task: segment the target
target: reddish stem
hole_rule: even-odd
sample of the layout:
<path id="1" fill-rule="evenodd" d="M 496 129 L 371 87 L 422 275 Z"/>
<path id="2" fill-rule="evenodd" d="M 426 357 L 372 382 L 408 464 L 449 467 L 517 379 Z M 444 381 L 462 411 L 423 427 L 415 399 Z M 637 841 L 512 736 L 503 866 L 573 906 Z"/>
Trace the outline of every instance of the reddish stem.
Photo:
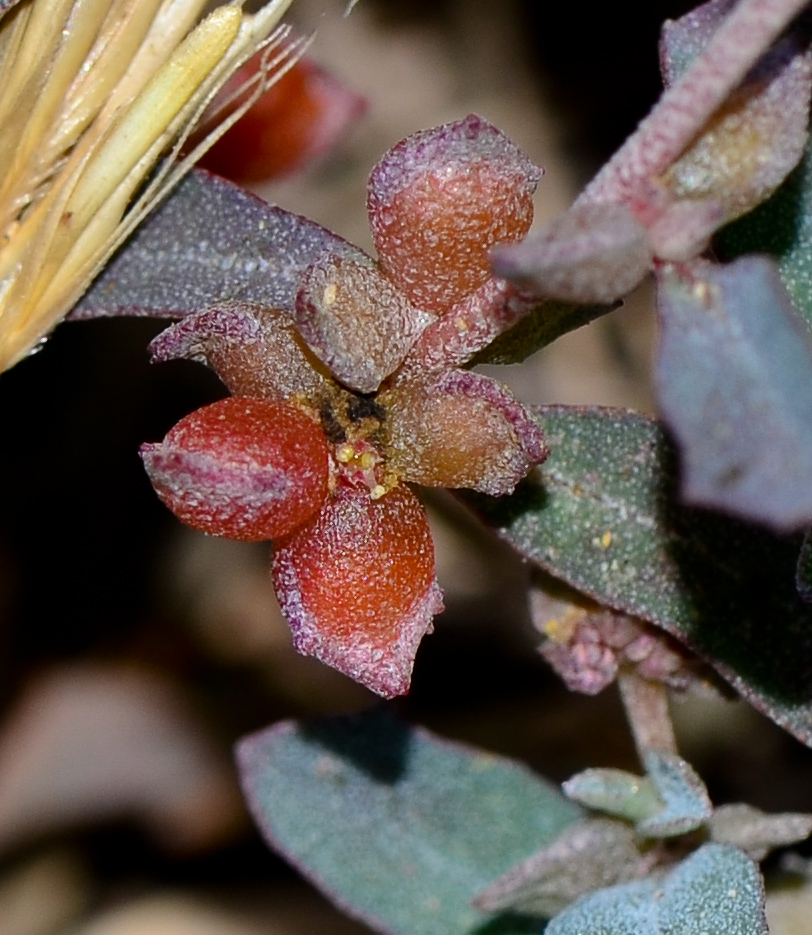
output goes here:
<path id="1" fill-rule="evenodd" d="M 398 379 L 418 373 L 436 373 L 462 365 L 538 304 L 538 298 L 529 298 L 505 280 L 492 277 L 476 291 L 460 302 L 422 332 L 401 366 Z"/>
<path id="2" fill-rule="evenodd" d="M 641 676 L 635 670 L 627 669 L 620 672 L 618 676 L 618 685 L 639 758 L 643 764 L 645 753 L 650 750 L 655 750 L 676 753 L 676 741 L 670 715 L 667 688 L 661 683 L 652 681 Z"/>
<path id="3" fill-rule="evenodd" d="M 721 25 L 703 50 L 672 86 L 665 91 L 651 113 L 644 119 L 635 132 L 600 171 L 576 202 L 628 203 L 645 196 L 651 180 L 665 171 L 686 149 L 710 117 L 789 23 L 809 0 L 742 0 Z"/>

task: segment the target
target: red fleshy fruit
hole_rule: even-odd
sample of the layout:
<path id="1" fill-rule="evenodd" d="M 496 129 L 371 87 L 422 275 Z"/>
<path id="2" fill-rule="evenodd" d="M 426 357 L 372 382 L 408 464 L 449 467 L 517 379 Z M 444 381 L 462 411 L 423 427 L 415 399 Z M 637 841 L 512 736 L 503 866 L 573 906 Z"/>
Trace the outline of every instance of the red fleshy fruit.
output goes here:
<path id="1" fill-rule="evenodd" d="M 421 638 L 430 628 L 433 615 L 443 608 L 434 577 L 434 549 L 424 509 L 410 489 L 400 486 L 374 501 L 365 489 L 342 484 L 312 522 L 275 546 L 273 573 L 277 596 L 293 633 L 295 646 L 300 652 L 311 654 L 387 697 L 407 691 L 414 655 Z"/>
<path id="2" fill-rule="evenodd" d="M 533 196 L 541 171 L 500 131 L 474 114 L 460 121 L 414 134 L 391 149 L 372 170 L 368 190 L 368 211 L 374 241 L 381 267 L 392 282 L 418 307 L 441 315 L 483 284 L 491 274 L 488 252 L 496 243 L 519 241 L 528 233 L 533 217 Z"/>
<path id="3" fill-rule="evenodd" d="M 185 523 L 206 533 L 240 540 L 259 541 L 287 535 L 311 517 L 324 502 L 327 492 L 329 464 L 327 443 L 319 426 L 306 414 L 284 402 L 246 397 L 229 397 L 187 415 L 170 430 L 162 443 L 142 445 L 141 454 L 151 481 L 161 500 Z"/>
<path id="4" fill-rule="evenodd" d="M 257 101 L 208 151 L 199 162 L 201 166 L 224 177 L 243 182 L 254 182 L 280 177 L 295 171 L 329 151 L 349 124 L 360 115 L 365 106 L 364 100 L 343 86 L 337 79 L 308 59 L 302 59 L 265 92 Z M 261 52 L 247 62 L 226 85 L 224 95 L 233 91 L 255 74 L 260 66 Z"/>

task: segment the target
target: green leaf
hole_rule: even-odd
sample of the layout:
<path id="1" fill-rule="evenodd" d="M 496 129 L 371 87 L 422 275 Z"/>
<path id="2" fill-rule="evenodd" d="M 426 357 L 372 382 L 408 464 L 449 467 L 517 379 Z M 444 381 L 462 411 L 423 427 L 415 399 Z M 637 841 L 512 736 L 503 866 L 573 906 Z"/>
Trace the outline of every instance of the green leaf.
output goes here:
<path id="1" fill-rule="evenodd" d="M 792 172 L 782 186 L 766 201 L 753 211 L 722 230 L 716 240 L 717 252 L 722 259 L 730 259 L 749 253 L 768 253 L 776 259 L 780 274 L 794 302 L 808 326 L 812 327 L 812 151 L 808 150 L 800 165 Z"/>
<path id="2" fill-rule="evenodd" d="M 550 922 L 544 935 L 650 935 L 768 935 L 762 882 L 756 865 L 739 850 L 724 845 L 708 844 L 696 851 L 660 881 L 653 878 L 603 889 L 578 901 Z"/>
<path id="3" fill-rule="evenodd" d="M 589 808 L 635 822 L 646 819 L 661 811 L 664 804 L 660 798 L 651 779 L 613 768 L 590 768 L 575 775 L 562 784 L 562 790 L 567 797 Z"/>
<path id="4" fill-rule="evenodd" d="M 771 260 L 763 257 L 746 257 L 725 266 L 702 262 L 676 268 L 666 267 L 658 276 L 658 301 L 661 324 L 657 377 L 661 409 L 680 445 L 683 471 L 682 492 L 688 501 L 768 524 L 779 531 L 797 530 L 812 521 L 812 340 L 790 301 Z"/>
<path id="5" fill-rule="evenodd" d="M 812 611 L 799 597 L 794 584 L 800 537 L 780 537 L 756 527 L 679 504 L 674 450 L 659 424 L 648 418 L 623 411 L 552 406 L 536 410 L 553 453 L 537 472 L 511 496 L 497 500 L 469 494 L 464 497 L 522 553 L 553 575 L 605 605 L 658 624 L 711 663 L 749 701 L 804 742 L 812 745 Z"/>
<path id="6" fill-rule="evenodd" d="M 522 318 L 470 361 L 470 366 L 478 364 L 506 364 L 519 363 L 568 332 L 575 330 L 613 310 L 614 306 L 583 305 L 551 300 L 546 300 Z"/>
<path id="7" fill-rule="evenodd" d="M 668 837 L 686 833 L 698 828 L 710 818 L 713 808 L 704 784 L 687 762 L 672 754 L 648 750 L 645 756 L 645 763 L 648 775 L 664 803 L 662 810 L 636 823 L 636 832 L 645 837 Z"/>
<path id="8" fill-rule="evenodd" d="M 379 931 L 404 935 L 514 935 L 541 930 L 540 920 L 522 920 L 510 915 L 490 921 L 470 905 L 474 895 L 492 880 L 542 846 L 581 814 L 553 787 L 516 763 L 446 741 L 394 719 L 385 708 L 364 714 L 304 723 L 285 722 L 241 741 L 236 752 L 249 806 L 266 839 L 344 910 Z"/>

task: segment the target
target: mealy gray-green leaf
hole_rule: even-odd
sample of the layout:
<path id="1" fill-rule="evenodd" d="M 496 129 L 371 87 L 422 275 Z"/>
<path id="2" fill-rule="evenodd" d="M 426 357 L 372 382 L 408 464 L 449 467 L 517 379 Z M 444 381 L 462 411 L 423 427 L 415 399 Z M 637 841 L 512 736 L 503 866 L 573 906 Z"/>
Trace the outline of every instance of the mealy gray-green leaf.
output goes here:
<path id="1" fill-rule="evenodd" d="M 613 768 L 590 768 L 572 776 L 562 784 L 562 790 L 567 797 L 591 809 L 634 822 L 647 818 L 662 810 L 663 804 L 657 793 L 654 785 L 649 778 Z"/>
<path id="2" fill-rule="evenodd" d="M 686 833 L 698 828 L 708 820 L 713 810 L 707 791 L 701 780 L 687 762 L 673 754 L 648 751 L 645 756 L 645 763 L 648 775 L 664 804 L 661 810 L 638 821 L 635 826 L 636 831 L 644 837 L 669 837 Z"/>
<path id="3" fill-rule="evenodd" d="M 470 904 L 479 890 L 549 841 L 581 814 L 551 786 L 517 763 L 445 741 L 396 720 L 385 708 L 363 714 L 304 723 L 285 722 L 240 741 L 237 757 L 244 788 L 253 816 L 270 845 L 282 853 L 347 913 L 366 922 L 377 931 L 407 935 L 518 935 L 541 930 L 541 921 L 507 916 L 490 920 Z"/>
<path id="4" fill-rule="evenodd" d="M 679 864 L 661 881 L 653 878 L 603 889 L 581 899 L 552 920 L 546 930 L 546 935 L 692 935 L 766 935 L 768 931 L 764 908 L 763 885 L 756 865 L 737 848 L 708 843 Z"/>
<path id="5" fill-rule="evenodd" d="M 808 151 L 803 160 L 771 198 L 747 215 L 725 228 L 717 238 L 717 248 L 721 258 L 731 258 L 750 253 L 768 253 L 776 259 L 781 276 L 794 302 L 807 324 L 812 328 L 812 152 Z"/>
<path id="6" fill-rule="evenodd" d="M 312 221 L 268 204 L 235 184 L 196 169 L 181 182 L 116 253 L 69 316 L 74 320 L 117 315 L 175 317 L 233 300 L 291 310 L 301 272 L 326 250 L 355 253 L 359 250 Z"/>
<path id="7" fill-rule="evenodd" d="M 664 268 L 658 277 L 658 303 L 661 325 L 657 378 L 661 409 L 680 446 L 683 496 L 689 502 L 715 508 L 786 531 L 812 523 L 812 340 L 788 298 L 772 261 L 762 257 L 746 257 L 724 266 L 699 261 L 688 267 Z"/>
<path id="8" fill-rule="evenodd" d="M 550 573 L 608 606 L 658 624 L 706 659 L 752 703 L 807 744 L 812 744 L 812 609 L 796 594 L 795 577 L 800 536 L 780 537 L 758 527 L 681 505 L 678 498 L 675 451 L 661 427 L 650 418 L 615 410 L 553 406 L 536 409 L 552 453 L 539 470 L 510 497 L 495 499 L 466 495 L 466 499 L 521 552 Z"/>

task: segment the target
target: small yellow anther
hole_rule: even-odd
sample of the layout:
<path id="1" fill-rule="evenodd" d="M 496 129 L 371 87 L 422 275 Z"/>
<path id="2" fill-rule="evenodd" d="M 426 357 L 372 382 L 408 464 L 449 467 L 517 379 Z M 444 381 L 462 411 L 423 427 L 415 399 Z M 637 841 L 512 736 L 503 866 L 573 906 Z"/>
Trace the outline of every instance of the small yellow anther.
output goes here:
<path id="1" fill-rule="evenodd" d="M 454 321 L 454 325 L 457 331 L 462 334 L 468 331 L 469 329 L 468 323 L 461 317 L 457 317 Z"/>
<path id="2" fill-rule="evenodd" d="M 365 452 L 360 459 L 360 467 L 365 470 L 372 468 L 378 462 L 378 458 L 371 452 Z"/>
<path id="3" fill-rule="evenodd" d="M 337 293 L 337 286 L 335 283 L 331 283 L 326 285 L 323 291 L 322 301 L 324 305 L 331 305 L 336 301 Z"/>
<path id="4" fill-rule="evenodd" d="M 370 495 L 371 499 L 376 500 L 381 498 L 387 492 L 387 488 L 380 484 L 378 484 L 370 490 Z"/>
<path id="5" fill-rule="evenodd" d="M 345 443 L 336 448 L 336 459 L 341 463 L 348 464 L 355 456 L 355 449 L 351 444 Z"/>
<path id="6" fill-rule="evenodd" d="M 612 544 L 613 538 L 612 532 L 607 530 L 603 534 L 600 540 L 600 544 L 603 549 L 608 549 L 611 544 Z"/>

